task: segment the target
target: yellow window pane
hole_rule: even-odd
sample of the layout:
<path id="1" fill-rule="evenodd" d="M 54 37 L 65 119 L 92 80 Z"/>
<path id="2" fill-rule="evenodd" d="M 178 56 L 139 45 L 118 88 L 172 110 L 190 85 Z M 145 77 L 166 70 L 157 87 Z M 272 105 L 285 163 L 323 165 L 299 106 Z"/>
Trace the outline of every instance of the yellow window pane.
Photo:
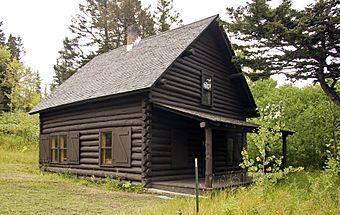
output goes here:
<path id="1" fill-rule="evenodd" d="M 62 149 L 67 148 L 67 143 L 66 136 L 60 136 L 60 148 Z"/>
<path id="2" fill-rule="evenodd" d="M 67 150 L 66 149 L 62 149 L 61 151 L 60 149 L 60 162 L 66 162 L 67 160 Z"/>
<path id="3" fill-rule="evenodd" d="M 102 164 L 106 164 L 107 165 L 112 164 L 112 150 L 110 149 L 102 149 L 101 152 L 101 162 Z"/>
<path id="4" fill-rule="evenodd" d="M 51 158 L 52 162 L 56 162 L 57 160 L 57 150 L 56 149 L 52 149 L 51 153 L 52 151 L 51 155 L 52 154 Z"/>
<path id="5" fill-rule="evenodd" d="M 101 146 L 104 147 L 111 147 L 112 145 L 112 133 L 110 132 L 103 132 L 101 135 Z"/>
<path id="6" fill-rule="evenodd" d="M 57 148 L 57 136 L 52 136 L 51 139 L 51 147 L 53 148 Z"/>

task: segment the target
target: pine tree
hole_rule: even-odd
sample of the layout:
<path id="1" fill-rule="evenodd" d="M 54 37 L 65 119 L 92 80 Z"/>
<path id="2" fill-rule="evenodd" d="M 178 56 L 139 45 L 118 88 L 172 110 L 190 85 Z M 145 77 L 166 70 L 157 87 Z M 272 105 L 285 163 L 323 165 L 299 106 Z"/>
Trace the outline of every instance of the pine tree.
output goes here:
<path id="1" fill-rule="evenodd" d="M 241 50 L 242 55 L 237 56 L 234 60 L 237 64 L 251 68 L 255 71 L 266 72 L 272 74 L 284 74 L 292 80 L 313 79 L 318 82 L 325 93 L 336 105 L 340 107 L 340 102 L 339 91 L 336 87 L 340 78 L 339 70 L 340 54 L 340 15 L 339 4 L 337 0 L 320 0 L 300 11 L 293 9 L 291 0 L 284 0 L 281 4 L 274 8 L 270 6 L 267 0 L 253 0 L 246 5 L 238 7 L 237 9 L 229 8 L 227 10 L 232 22 L 227 23 L 228 32 L 239 42 L 234 44 L 235 49 Z"/>
<path id="2" fill-rule="evenodd" d="M 4 45 L 6 40 L 5 35 L 2 29 L 1 28 L 3 24 L 3 21 L 0 21 L 0 45 Z"/>
<path id="3" fill-rule="evenodd" d="M 6 45 L 9 49 L 11 53 L 12 58 L 14 57 L 18 59 L 19 61 L 22 58 L 25 53 L 25 52 L 22 41 L 20 37 L 21 36 L 18 36 L 16 37 L 11 34 L 10 34 L 7 41 Z"/>
<path id="4" fill-rule="evenodd" d="M 122 45 L 126 44 L 126 30 L 129 25 L 137 24 L 141 27 L 143 37 L 149 36 L 155 34 L 154 23 L 151 15 L 147 9 L 143 9 L 139 0 L 87 0 L 85 4 L 79 4 L 80 13 L 75 16 L 72 20 L 72 23 L 70 27 L 71 32 L 75 35 L 78 40 L 81 41 L 80 47 L 91 47 L 92 55 L 100 54 L 116 48 Z"/>
<path id="5" fill-rule="evenodd" d="M 180 25 L 183 21 L 184 20 L 180 19 L 180 15 L 178 12 L 174 10 L 173 5 L 173 0 L 159 0 L 158 2 L 157 9 L 155 12 L 155 17 L 156 21 L 157 29 L 159 32 L 163 32 L 168 30 L 174 25 Z"/>
<path id="6" fill-rule="evenodd" d="M 67 37 L 66 37 L 63 42 L 63 49 L 59 51 L 59 56 L 56 63 L 53 68 L 54 68 L 55 73 L 51 86 L 51 92 L 55 89 L 75 73 L 80 66 L 80 57 L 81 53 L 78 48 L 78 44 L 76 39 L 71 40 Z"/>

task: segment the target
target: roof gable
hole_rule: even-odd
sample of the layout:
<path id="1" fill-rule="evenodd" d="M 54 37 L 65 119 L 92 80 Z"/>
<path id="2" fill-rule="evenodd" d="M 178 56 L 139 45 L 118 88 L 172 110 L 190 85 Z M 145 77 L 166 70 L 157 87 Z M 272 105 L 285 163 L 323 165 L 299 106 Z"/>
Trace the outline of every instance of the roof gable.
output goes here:
<path id="1" fill-rule="evenodd" d="M 111 95 L 134 91 L 149 88 L 154 84 L 163 73 L 190 44 L 218 17 L 216 15 L 211 17 L 153 36 L 143 39 L 136 47 L 129 51 L 126 51 L 126 45 L 96 57 L 80 69 L 66 81 L 55 91 L 41 101 L 30 113 L 35 113 L 44 110 L 64 105 Z"/>

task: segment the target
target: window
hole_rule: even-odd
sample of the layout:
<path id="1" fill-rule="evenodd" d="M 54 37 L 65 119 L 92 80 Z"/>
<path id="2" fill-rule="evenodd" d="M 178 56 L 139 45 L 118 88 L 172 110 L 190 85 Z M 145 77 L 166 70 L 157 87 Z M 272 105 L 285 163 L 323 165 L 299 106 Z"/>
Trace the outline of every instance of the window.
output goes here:
<path id="1" fill-rule="evenodd" d="M 202 103 L 203 105 L 212 106 L 213 94 L 213 77 L 210 75 L 209 75 L 202 73 Z"/>
<path id="2" fill-rule="evenodd" d="M 54 135 L 52 136 L 51 137 L 51 162 L 56 163 L 63 163 L 67 162 L 67 135 Z"/>
<path id="3" fill-rule="evenodd" d="M 112 132 L 102 132 L 101 135 L 101 164 L 104 165 L 112 165 Z"/>
<path id="4" fill-rule="evenodd" d="M 100 165 L 107 166 L 112 166 L 131 167 L 131 128 L 129 127 L 120 127 L 122 128 L 105 129 L 101 130 L 99 136 L 100 134 L 100 150 L 99 148 L 100 156 Z"/>
<path id="5" fill-rule="evenodd" d="M 237 165 L 242 162 L 242 158 L 241 153 L 243 146 L 243 137 L 242 133 L 229 133 L 227 139 L 226 151 L 227 149 L 226 158 L 226 164 L 229 165 Z"/>

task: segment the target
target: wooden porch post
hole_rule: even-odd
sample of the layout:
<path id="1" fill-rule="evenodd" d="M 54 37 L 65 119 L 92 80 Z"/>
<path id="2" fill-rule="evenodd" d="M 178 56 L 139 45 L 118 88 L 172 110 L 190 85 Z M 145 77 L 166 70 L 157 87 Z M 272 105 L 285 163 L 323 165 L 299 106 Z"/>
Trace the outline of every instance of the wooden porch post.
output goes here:
<path id="1" fill-rule="evenodd" d="M 287 157 L 286 142 L 287 134 L 286 132 L 282 132 L 282 155 L 283 153 L 282 167 L 280 168 L 284 169 L 286 167 Z"/>
<path id="2" fill-rule="evenodd" d="M 212 129 L 205 123 L 201 123 L 201 127 L 205 129 L 205 187 L 208 188 L 212 188 L 212 168 L 213 170 L 212 161 Z"/>

